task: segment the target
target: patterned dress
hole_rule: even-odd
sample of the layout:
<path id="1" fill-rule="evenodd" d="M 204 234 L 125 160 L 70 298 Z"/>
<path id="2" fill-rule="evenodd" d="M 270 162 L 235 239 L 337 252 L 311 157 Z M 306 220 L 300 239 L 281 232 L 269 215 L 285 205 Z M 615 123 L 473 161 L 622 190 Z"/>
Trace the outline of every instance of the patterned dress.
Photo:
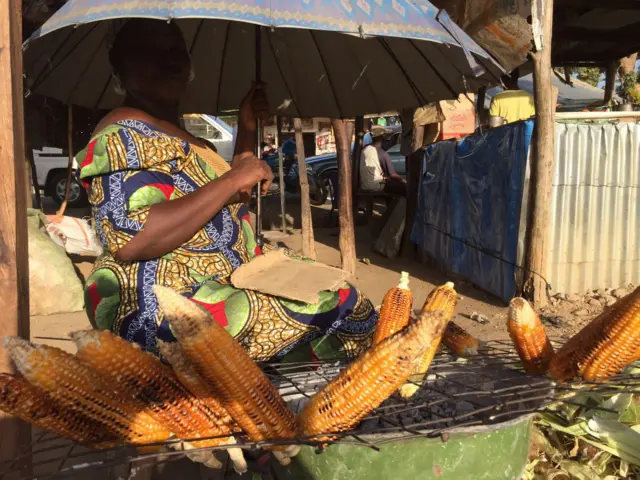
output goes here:
<path id="1" fill-rule="evenodd" d="M 129 341 L 138 343 L 148 351 L 157 354 L 157 340 L 176 341 L 158 306 L 152 287 L 157 284 L 172 288 L 203 307 L 243 345 L 254 359 L 263 361 L 272 359 L 303 360 L 334 357 L 340 355 L 357 356 L 369 346 L 378 318 L 370 301 L 348 283 L 336 292 L 320 292 L 320 303 L 312 305 L 232 287 L 229 278 L 235 269 L 260 254 L 249 220 L 249 212 L 244 204 L 227 205 L 189 240 L 177 249 L 158 259 L 128 263 L 116 261 L 114 254 L 144 228 L 150 208 L 154 205 L 187 195 L 224 173 L 229 167 L 217 168 L 198 154 L 197 149 L 181 138 L 169 135 L 142 121 L 126 120 L 110 126 L 100 132 L 78 156 L 80 179 L 88 189 L 94 223 L 106 253 L 97 261 L 85 287 L 85 302 L 88 315 L 95 328 L 108 329 Z"/>

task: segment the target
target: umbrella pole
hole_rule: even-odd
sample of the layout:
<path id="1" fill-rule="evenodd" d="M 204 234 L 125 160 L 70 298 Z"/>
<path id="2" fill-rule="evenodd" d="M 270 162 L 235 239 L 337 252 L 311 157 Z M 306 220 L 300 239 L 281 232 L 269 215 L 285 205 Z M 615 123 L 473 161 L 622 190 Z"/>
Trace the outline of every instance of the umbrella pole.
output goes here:
<path id="1" fill-rule="evenodd" d="M 0 158 L 3 172 L 0 191 L 0 237 L 2 241 L 2 260 L 0 264 L 0 308 L 2 312 L 0 319 L 0 330 L 3 336 L 19 336 L 28 340 L 30 336 L 28 254 L 26 177 L 25 161 L 22 62 L 22 2 L 15 0 L 0 0 L 0 71 L 5 73 L 0 78 Z M 31 426 L 5 413 L 0 411 L 0 463 L 14 460 L 22 449 L 31 442 Z M 14 365 L 5 349 L 0 349 L 0 372 L 16 373 Z M 31 477 L 31 456 L 24 461 L 25 469 L 19 473 Z"/>
<path id="2" fill-rule="evenodd" d="M 297 158 L 300 188 L 301 202 L 301 222 L 302 244 L 302 256 L 316 260 L 316 255 L 314 241 L 314 237 L 308 178 L 305 155 L 301 119 L 297 117 L 293 119 L 297 152 Z"/>
<path id="3" fill-rule="evenodd" d="M 259 247 L 263 247 L 262 220 L 262 210 L 261 189 L 261 185 L 259 182 L 256 188 L 256 222 L 255 231 L 256 241 Z M 259 25 L 256 25 L 255 30 L 255 51 L 256 71 L 255 78 L 256 82 L 261 82 L 261 29 Z M 256 122 L 256 132 L 257 136 L 256 143 L 256 156 L 261 159 L 262 127 L 262 122 L 259 117 Z"/>

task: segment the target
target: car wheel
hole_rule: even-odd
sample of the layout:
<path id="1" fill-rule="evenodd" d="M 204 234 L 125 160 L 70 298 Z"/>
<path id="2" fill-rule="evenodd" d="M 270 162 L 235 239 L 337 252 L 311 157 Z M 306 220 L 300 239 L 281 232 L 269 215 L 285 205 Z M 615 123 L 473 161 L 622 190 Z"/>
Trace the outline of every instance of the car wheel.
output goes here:
<path id="1" fill-rule="evenodd" d="M 65 196 L 67 180 L 67 173 L 63 171 L 55 174 L 50 178 L 46 191 L 48 196 L 52 197 L 55 202 L 59 205 L 63 202 Z M 88 206 L 88 198 L 87 193 L 83 186 L 79 184 L 75 178 L 72 178 L 67 206 L 71 208 L 78 208 Z"/>

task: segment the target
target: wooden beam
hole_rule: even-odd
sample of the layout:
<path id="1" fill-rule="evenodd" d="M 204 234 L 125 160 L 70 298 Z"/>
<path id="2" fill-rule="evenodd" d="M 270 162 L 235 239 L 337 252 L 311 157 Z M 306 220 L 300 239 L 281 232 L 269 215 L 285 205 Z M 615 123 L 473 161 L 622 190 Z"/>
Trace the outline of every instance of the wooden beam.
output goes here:
<path id="1" fill-rule="evenodd" d="M 554 157 L 555 117 L 556 100 L 552 86 L 552 70 L 551 55 L 553 16 L 553 0 L 538 0 L 538 10 L 533 6 L 534 26 L 534 36 L 537 36 L 537 43 L 542 49 L 532 53 L 534 76 L 534 90 L 536 113 L 536 118 L 531 170 L 530 192 L 531 204 L 528 221 L 523 294 L 539 308 L 547 304 L 546 264 L 548 249 L 548 238 Z"/>
<path id="2" fill-rule="evenodd" d="M 0 123 L 0 163 L 3 171 L 0 180 L 0 312 L 0 331 L 3 336 L 18 336 L 29 339 L 29 297 L 27 220 L 26 216 L 24 124 L 22 77 L 22 4 L 20 0 L 0 0 L 0 73 Z M 14 418 L 0 412 L 0 463 L 15 458 L 20 448 L 30 441 L 30 427 Z M 0 349 L 0 372 L 14 372 L 14 366 L 4 349 Z"/>
<path id="3" fill-rule="evenodd" d="M 301 217 L 302 239 L 302 255 L 308 258 L 315 260 L 316 256 L 310 199 L 309 187 L 303 138 L 301 118 L 294 118 L 294 126 L 298 165 L 301 196 Z M 280 189 L 284 188 L 283 184 Z"/>
<path id="4" fill-rule="evenodd" d="M 350 146 L 351 140 L 348 136 L 346 121 L 341 119 L 333 119 L 332 122 L 336 144 L 338 160 L 339 198 L 339 205 L 338 209 L 339 217 L 339 244 L 341 256 L 341 268 L 352 276 L 356 275 L 355 274 L 357 262 L 353 213 L 352 178 L 350 156 Z"/>

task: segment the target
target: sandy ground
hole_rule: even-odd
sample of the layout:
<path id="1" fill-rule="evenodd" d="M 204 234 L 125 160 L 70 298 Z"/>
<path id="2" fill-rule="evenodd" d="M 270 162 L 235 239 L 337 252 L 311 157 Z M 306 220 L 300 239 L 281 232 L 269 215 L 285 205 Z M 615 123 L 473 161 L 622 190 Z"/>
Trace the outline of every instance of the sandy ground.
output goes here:
<path id="1" fill-rule="evenodd" d="M 411 258 L 406 257 L 389 260 L 374 252 L 371 247 L 372 241 L 380 231 L 380 217 L 379 212 L 369 225 L 362 225 L 362 217 L 356 217 L 356 232 L 358 263 L 354 284 L 371 299 L 374 305 L 379 305 L 388 289 L 396 285 L 402 271 L 408 271 L 411 277 L 410 285 L 414 296 L 414 308 L 420 308 L 428 293 L 436 286 L 454 280 L 459 297 L 454 321 L 484 341 L 507 337 L 506 328 L 507 307 L 502 301 L 476 288 L 469 283 L 452 279 L 431 266 L 422 264 Z M 66 337 L 68 332 L 91 327 L 84 312 L 31 318 L 31 333 L 33 341 L 47 343 L 70 351 L 74 350 L 71 343 Z M 317 260 L 330 265 L 339 266 L 340 260 L 336 214 L 333 215 L 333 226 L 328 226 L 330 204 L 313 208 Z M 574 316 L 572 312 L 582 310 L 582 305 L 558 300 L 557 305 L 544 313 L 550 335 L 566 335 L 575 331 L 598 312 L 597 308 L 589 306 L 589 315 Z M 287 202 L 288 235 L 278 230 L 265 230 L 266 240 L 298 251 L 301 246 L 301 237 L 299 229 L 299 205 L 297 199 L 289 198 Z M 276 196 L 265 200 L 266 226 L 272 228 L 280 227 L 279 202 Z M 91 269 L 91 259 L 73 259 L 79 271 L 85 279 Z M 471 319 L 474 312 L 487 318 L 486 324 Z M 67 212 L 80 217 L 89 214 L 86 209 Z M 51 213 L 56 207 L 48 202 L 44 208 Z"/>

